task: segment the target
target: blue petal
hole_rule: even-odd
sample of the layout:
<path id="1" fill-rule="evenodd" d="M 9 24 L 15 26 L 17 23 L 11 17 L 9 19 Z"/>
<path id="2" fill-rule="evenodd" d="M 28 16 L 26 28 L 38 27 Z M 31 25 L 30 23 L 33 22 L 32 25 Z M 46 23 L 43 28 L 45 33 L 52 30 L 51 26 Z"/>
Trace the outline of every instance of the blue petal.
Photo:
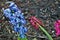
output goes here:
<path id="1" fill-rule="evenodd" d="M 16 18 L 16 23 L 19 23 L 20 21 L 20 19 L 18 18 Z"/>
<path id="2" fill-rule="evenodd" d="M 19 36 L 22 38 L 25 38 L 25 35 L 23 34 Z"/>
<path id="3" fill-rule="evenodd" d="M 19 11 L 15 12 L 15 14 L 18 18 L 21 14 L 20 13 L 22 12 L 17 12 Z"/>
<path id="4" fill-rule="evenodd" d="M 15 27 L 14 26 L 14 31 L 17 32 L 18 32 L 17 28 Z"/>
<path id="5" fill-rule="evenodd" d="M 21 25 L 20 28 L 20 30 L 23 30 L 23 27 L 25 26 Z"/>
<path id="6" fill-rule="evenodd" d="M 19 9 L 15 7 L 12 7 L 11 10 L 15 12 L 17 12 Z"/>
<path id="7" fill-rule="evenodd" d="M 24 34 L 27 32 L 27 28 L 23 26 L 20 26 L 20 33 L 22 30 L 23 35 Z"/>
<path id="8" fill-rule="evenodd" d="M 25 34 L 28 30 L 25 26 L 24 29 Z"/>
<path id="9" fill-rule="evenodd" d="M 17 12 L 19 10 L 16 4 L 12 3 L 10 5 L 10 9 L 14 11 L 15 12 Z"/>
<path id="10" fill-rule="evenodd" d="M 11 14 L 15 17 L 16 17 L 16 14 L 14 13 Z"/>
<path id="11" fill-rule="evenodd" d="M 17 7 L 17 5 L 13 2 L 11 2 L 9 6 L 10 8 L 15 7 Z"/>
<path id="12" fill-rule="evenodd" d="M 10 20 L 9 22 L 14 25 L 16 25 L 16 24 L 15 20 Z"/>
<path id="13" fill-rule="evenodd" d="M 21 29 L 19 33 L 21 34 L 19 35 L 23 34 L 22 30 Z"/>
<path id="14" fill-rule="evenodd" d="M 10 17 L 12 15 L 10 9 L 8 8 L 4 10 L 4 14 L 6 17 Z"/>
<path id="15" fill-rule="evenodd" d="M 19 27 L 18 29 L 15 25 L 14 27 L 14 31 L 17 32 L 19 31 Z"/>
<path id="16" fill-rule="evenodd" d="M 9 13 L 12 11 L 8 8 L 3 11 Z"/>
<path id="17" fill-rule="evenodd" d="M 12 16 L 8 18 L 11 20 L 15 20 L 17 18 Z"/>
<path id="18" fill-rule="evenodd" d="M 13 2 L 11 2 L 9 6 L 10 7 L 12 7 L 16 4 Z"/>
<path id="19" fill-rule="evenodd" d="M 20 20 L 22 24 L 26 24 L 26 20 L 21 20 L 23 19 Z"/>
<path id="20" fill-rule="evenodd" d="M 24 19 L 24 17 L 20 12 L 20 15 L 21 19 Z"/>

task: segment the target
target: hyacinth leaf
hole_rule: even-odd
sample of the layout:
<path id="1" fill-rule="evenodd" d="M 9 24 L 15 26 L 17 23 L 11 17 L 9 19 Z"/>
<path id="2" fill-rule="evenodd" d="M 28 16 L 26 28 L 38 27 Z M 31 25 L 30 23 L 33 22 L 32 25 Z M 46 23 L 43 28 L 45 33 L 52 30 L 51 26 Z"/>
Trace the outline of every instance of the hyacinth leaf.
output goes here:
<path id="1" fill-rule="evenodd" d="M 53 39 L 49 33 L 41 26 L 37 23 L 38 27 L 39 25 L 39 29 L 40 29 L 46 34 L 49 39 L 49 40 L 53 40 Z"/>

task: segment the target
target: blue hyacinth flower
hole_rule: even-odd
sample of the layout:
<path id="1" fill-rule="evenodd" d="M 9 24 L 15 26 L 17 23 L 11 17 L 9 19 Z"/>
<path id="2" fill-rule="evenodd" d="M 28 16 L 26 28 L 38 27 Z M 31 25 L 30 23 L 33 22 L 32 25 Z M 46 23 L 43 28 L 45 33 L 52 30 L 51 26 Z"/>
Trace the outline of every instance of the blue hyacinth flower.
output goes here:
<path id="1" fill-rule="evenodd" d="M 14 31 L 19 33 L 21 38 L 25 38 L 25 33 L 27 32 L 27 28 L 23 26 L 26 24 L 26 21 L 21 11 L 21 10 L 18 9 L 17 5 L 13 2 L 11 2 L 9 6 L 10 7 L 4 10 L 4 15 L 10 19 L 9 22 L 14 26 L 13 30 L 14 28 Z"/>

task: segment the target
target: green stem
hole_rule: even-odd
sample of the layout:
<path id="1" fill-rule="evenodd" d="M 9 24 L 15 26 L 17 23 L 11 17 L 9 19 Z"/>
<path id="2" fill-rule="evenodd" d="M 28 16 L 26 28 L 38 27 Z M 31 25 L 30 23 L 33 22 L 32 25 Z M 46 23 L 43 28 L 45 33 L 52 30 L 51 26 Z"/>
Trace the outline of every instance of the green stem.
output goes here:
<path id="1" fill-rule="evenodd" d="M 21 40 L 22 39 L 18 36 L 17 40 Z"/>
<path id="2" fill-rule="evenodd" d="M 25 37 L 26 38 L 21 38 L 18 36 L 17 40 L 29 40 Z"/>
<path id="3" fill-rule="evenodd" d="M 53 40 L 53 39 L 49 33 L 41 26 L 37 23 L 42 31 L 46 34 L 49 39 L 49 40 Z"/>

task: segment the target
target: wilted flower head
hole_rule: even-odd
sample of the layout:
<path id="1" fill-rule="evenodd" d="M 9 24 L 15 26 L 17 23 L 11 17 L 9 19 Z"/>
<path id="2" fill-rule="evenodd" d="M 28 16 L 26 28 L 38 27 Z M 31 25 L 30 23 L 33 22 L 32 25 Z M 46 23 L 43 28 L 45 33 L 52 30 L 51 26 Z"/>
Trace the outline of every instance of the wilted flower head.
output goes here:
<path id="1" fill-rule="evenodd" d="M 36 30 L 37 29 L 39 28 L 37 24 L 36 23 L 40 24 L 42 27 L 43 25 L 42 21 L 33 16 L 32 15 L 29 19 L 30 22 Z"/>

